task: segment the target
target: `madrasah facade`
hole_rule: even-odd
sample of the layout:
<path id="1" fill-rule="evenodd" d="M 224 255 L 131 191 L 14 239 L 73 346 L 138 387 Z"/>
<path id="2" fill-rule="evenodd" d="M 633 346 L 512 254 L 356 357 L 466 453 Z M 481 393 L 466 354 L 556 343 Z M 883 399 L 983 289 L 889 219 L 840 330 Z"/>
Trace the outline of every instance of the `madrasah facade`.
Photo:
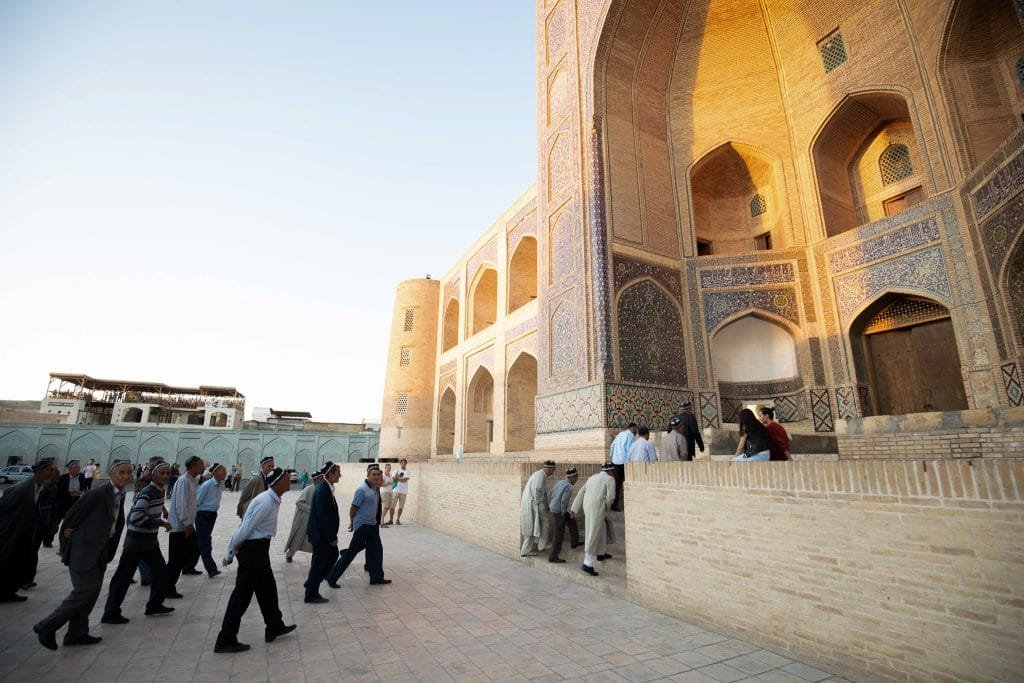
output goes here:
<path id="1" fill-rule="evenodd" d="M 682 401 L 691 401 L 703 429 L 728 427 L 743 406 L 769 404 L 792 433 L 835 434 L 870 416 L 911 416 L 1021 406 L 1024 338 L 1024 33 L 1022 0 L 901 0 L 848 3 L 820 0 L 536 0 L 537 182 L 492 224 L 440 279 L 412 279 L 397 286 L 382 413 L 381 457 L 444 458 L 464 453 L 541 460 L 547 450 L 598 462 L 612 436 L 633 420 L 661 429 Z"/>

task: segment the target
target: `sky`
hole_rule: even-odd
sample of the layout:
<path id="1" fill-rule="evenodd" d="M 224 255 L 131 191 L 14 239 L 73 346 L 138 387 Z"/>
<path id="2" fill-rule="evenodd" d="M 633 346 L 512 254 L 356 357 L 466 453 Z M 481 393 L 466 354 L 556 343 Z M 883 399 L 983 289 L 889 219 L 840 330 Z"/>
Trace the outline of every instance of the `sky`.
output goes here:
<path id="1" fill-rule="evenodd" d="M 461 254 L 536 178 L 534 3 L 516 1 L 268 2 L 87 3 L 0 1 L 0 399 L 40 400 L 51 371 L 188 386 L 236 386 L 252 407 L 311 411 L 316 420 L 379 419 L 395 287 L 402 279 L 443 275 Z"/>

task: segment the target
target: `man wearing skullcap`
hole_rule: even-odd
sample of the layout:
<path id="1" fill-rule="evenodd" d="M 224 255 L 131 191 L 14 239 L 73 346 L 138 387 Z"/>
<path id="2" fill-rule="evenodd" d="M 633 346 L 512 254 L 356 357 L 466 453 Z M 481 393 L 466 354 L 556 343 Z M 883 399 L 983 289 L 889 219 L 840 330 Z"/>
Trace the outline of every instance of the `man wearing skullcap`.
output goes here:
<path id="1" fill-rule="evenodd" d="M 149 458 L 148 463 L 142 474 L 134 483 L 134 499 L 138 496 L 152 480 L 151 475 L 152 471 L 156 465 L 165 461 L 164 456 L 153 456 Z M 146 587 L 152 585 L 152 573 L 146 563 L 140 559 L 139 564 L 139 573 L 142 587 Z"/>
<path id="2" fill-rule="evenodd" d="M 64 645 L 91 645 L 100 642 L 101 638 L 89 635 L 89 615 L 101 591 L 106 566 L 115 555 L 125 522 L 123 506 L 126 486 L 131 481 L 133 469 L 130 460 L 114 459 L 108 470 L 108 481 L 87 491 L 66 515 L 60 532 L 62 560 L 69 570 L 73 592 L 48 616 L 36 624 L 33 628 L 41 644 L 51 650 L 57 650 L 56 631 L 68 623 L 68 629 L 64 639 Z"/>
<path id="3" fill-rule="evenodd" d="M 548 460 L 543 463 L 542 468 L 533 473 L 528 480 L 523 492 L 521 500 L 521 531 L 524 539 L 521 551 L 521 556 L 525 557 L 533 552 L 534 543 L 540 553 L 546 549 L 549 535 L 549 506 L 546 490 L 546 479 L 554 472 L 555 462 Z"/>
<path id="4" fill-rule="evenodd" d="M 392 580 L 384 578 L 383 563 L 383 548 L 380 540 L 381 504 L 379 490 L 383 480 L 379 464 L 370 464 L 367 469 L 367 478 L 355 491 L 349 512 L 350 522 L 348 530 L 354 532 L 349 545 L 340 555 L 338 559 L 327 575 L 328 584 L 333 588 L 339 588 L 338 581 L 358 553 L 365 550 L 366 554 L 366 568 L 370 575 L 370 585 L 390 584 Z"/>
<path id="5" fill-rule="evenodd" d="M 688 459 L 693 460 L 697 446 L 703 454 L 705 447 L 696 419 L 693 413 L 693 405 L 691 401 L 685 401 L 680 404 L 680 413 L 673 417 L 680 419 L 681 426 L 681 431 L 687 444 Z"/>
<path id="6" fill-rule="evenodd" d="M 329 601 L 319 593 L 319 587 L 338 558 L 338 533 L 340 525 L 340 517 L 337 503 L 334 493 L 334 485 L 340 477 L 340 467 L 328 460 L 317 473 L 322 481 L 315 488 L 309 513 L 306 531 L 313 555 L 305 587 L 304 601 L 308 603 L 323 603 Z"/>
<path id="7" fill-rule="evenodd" d="M 228 566 L 237 554 L 239 565 L 235 586 L 231 594 L 214 649 L 215 653 L 234 653 L 247 651 L 251 647 L 236 640 L 241 620 L 255 593 L 265 624 L 265 642 L 270 642 L 294 630 L 296 625 L 285 625 L 279 608 L 277 587 L 270 561 L 269 551 L 271 538 L 276 535 L 281 496 L 291 487 L 288 473 L 280 468 L 273 468 L 265 475 L 269 488 L 252 499 L 238 528 L 231 537 L 223 563 Z"/>
<path id="8" fill-rule="evenodd" d="M 567 526 L 570 531 L 570 539 L 572 548 L 576 548 L 580 544 L 578 526 L 575 519 L 568 514 L 572 489 L 578 478 L 578 470 L 574 467 L 566 470 L 565 478 L 556 483 L 550 493 L 550 508 L 552 520 L 553 536 L 551 551 L 549 557 L 549 563 L 562 563 L 566 560 L 559 558 L 564 538 L 564 531 Z"/>
<path id="9" fill-rule="evenodd" d="M 612 556 L 602 552 L 605 548 L 606 528 L 606 516 L 611 507 L 615 497 L 615 465 L 609 462 L 602 465 L 602 471 L 590 477 L 581 488 L 572 504 L 571 515 L 574 519 L 582 512 L 585 516 L 585 555 L 581 570 L 596 577 L 598 573 L 593 567 L 594 560 L 605 560 Z"/>
<path id="10" fill-rule="evenodd" d="M 59 477 L 57 484 L 57 507 L 58 523 L 77 501 L 86 490 L 85 477 L 81 470 L 81 464 L 79 460 L 70 460 L 66 466 L 67 472 Z"/>
<path id="11" fill-rule="evenodd" d="M 198 487 L 196 501 L 196 543 L 205 569 L 209 577 L 213 578 L 221 573 L 212 557 L 212 534 L 217 518 L 222 495 L 225 489 L 225 481 L 227 474 L 227 469 L 223 464 L 215 463 L 207 470 L 211 477 Z"/>
<path id="12" fill-rule="evenodd" d="M 677 416 L 670 419 L 668 427 L 669 431 L 662 440 L 661 448 L 662 450 L 661 459 L 668 461 L 676 461 L 680 460 L 687 461 L 692 459 L 688 451 L 686 439 L 683 434 L 683 423 Z"/>
<path id="13" fill-rule="evenodd" d="M 313 497 L 317 486 L 322 480 L 322 474 L 319 470 L 314 473 L 312 484 L 303 488 L 297 498 L 293 515 L 292 523 L 285 547 L 286 562 L 292 562 L 294 554 L 299 551 L 313 553 L 313 547 L 308 543 L 306 530 Z"/>
<path id="14" fill-rule="evenodd" d="M 159 546 L 158 533 L 160 529 L 170 530 L 172 525 L 162 518 L 165 489 L 171 473 L 171 467 L 167 462 L 155 464 L 150 473 L 151 481 L 136 497 L 128 514 L 126 538 L 118 565 L 110 582 L 102 623 L 115 625 L 128 623 L 129 619 L 123 616 L 121 608 L 136 567 L 140 560 L 144 560 L 152 573 L 149 597 L 145 611 L 147 616 L 164 615 L 174 610 L 163 605 L 168 585 L 166 565 Z"/>
<path id="15" fill-rule="evenodd" d="M 44 490 L 55 482 L 60 474 L 52 458 L 45 458 L 32 466 L 33 476 L 11 487 L 0 499 L 0 602 L 23 602 L 28 597 L 16 594 L 30 573 L 34 573 L 34 544 L 40 497 L 44 496 Z"/>
<path id="16" fill-rule="evenodd" d="M 638 427 L 637 422 L 630 422 L 625 430 L 621 431 L 613 440 L 610 446 L 610 454 L 609 459 L 616 467 L 616 483 L 617 487 L 615 500 L 612 509 L 618 511 L 622 510 L 622 496 L 626 462 L 629 450 L 636 438 Z"/>
<path id="17" fill-rule="evenodd" d="M 196 495 L 197 479 L 205 468 L 205 463 L 197 456 L 190 456 L 185 463 L 185 471 L 173 487 L 168 514 L 168 521 L 171 525 L 169 537 L 167 595 L 172 596 L 177 593 L 177 581 L 182 573 L 197 575 L 201 573 L 192 568 L 198 558 L 195 528 L 197 501 Z"/>
<path id="18" fill-rule="evenodd" d="M 645 425 L 638 426 L 638 434 L 637 438 L 630 447 L 627 457 L 627 462 L 657 462 L 657 457 L 656 450 L 654 445 L 650 440 L 650 435 L 649 428 Z"/>
<path id="19" fill-rule="evenodd" d="M 261 459 L 260 464 L 261 472 L 249 479 L 240 496 L 236 511 L 239 518 L 244 518 L 246 510 L 251 501 L 254 497 L 267 490 L 268 486 L 267 479 L 269 472 L 275 469 L 275 463 L 273 457 L 266 456 Z"/>

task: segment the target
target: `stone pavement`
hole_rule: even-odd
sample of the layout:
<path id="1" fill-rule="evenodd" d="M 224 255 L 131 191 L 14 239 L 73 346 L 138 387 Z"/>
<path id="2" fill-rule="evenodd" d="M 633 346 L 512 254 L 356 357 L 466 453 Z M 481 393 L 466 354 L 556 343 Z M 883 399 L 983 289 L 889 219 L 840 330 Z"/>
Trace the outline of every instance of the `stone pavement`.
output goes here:
<path id="1" fill-rule="evenodd" d="M 52 551 L 42 550 L 38 586 L 27 593 L 31 600 L 20 604 L 0 604 L 0 680 L 167 681 L 351 680 L 356 681 L 460 680 L 713 681 L 841 681 L 827 673 L 760 648 L 648 610 L 506 558 L 410 523 L 382 530 L 388 586 L 370 586 L 357 558 L 336 591 L 324 585 L 322 593 L 332 601 L 324 605 L 306 605 L 301 598 L 310 556 L 300 553 L 290 565 L 283 560 L 283 548 L 294 506 L 295 492 L 286 494 L 272 554 L 285 622 L 299 624 L 297 631 L 268 645 L 263 642 L 263 626 L 255 600 L 244 618 L 239 638 L 254 649 L 237 655 L 217 655 L 211 650 L 235 579 L 236 564 L 218 578 L 182 577 L 178 585 L 185 599 L 167 602 L 177 610 L 166 617 L 144 617 L 145 589 L 133 585 L 122 610 L 132 623 L 116 626 L 99 624 L 106 587 L 92 615 L 92 634 L 104 637 L 98 646 L 63 648 L 54 654 L 39 645 L 30 627 L 64 598 L 69 588 L 68 574 Z M 214 539 L 216 551 L 221 554 L 236 525 L 236 494 L 225 493 Z M 348 487 L 341 486 L 338 497 L 344 510 Z"/>

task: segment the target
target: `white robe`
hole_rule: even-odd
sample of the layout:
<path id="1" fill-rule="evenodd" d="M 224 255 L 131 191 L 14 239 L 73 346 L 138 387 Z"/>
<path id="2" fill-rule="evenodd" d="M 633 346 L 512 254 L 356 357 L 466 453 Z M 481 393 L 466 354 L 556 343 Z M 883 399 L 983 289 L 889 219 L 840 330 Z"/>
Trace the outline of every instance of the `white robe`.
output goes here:
<path id="1" fill-rule="evenodd" d="M 521 554 L 525 555 L 532 550 L 532 545 L 536 543 L 538 551 L 544 551 L 548 544 L 550 528 L 550 515 L 546 487 L 546 475 L 543 469 L 537 471 L 529 478 L 523 493 L 521 503 L 521 529 L 524 540 Z"/>
<path id="2" fill-rule="evenodd" d="M 316 484 L 311 484 L 302 490 L 297 499 L 291 528 L 286 546 L 286 555 L 290 556 L 299 551 L 312 553 L 313 549 L 307 538 L 307 527 L 312 498 L 316 488 Z"/>
<path id="3" fill-rule="evenodd" d="M 574 500 L 571 508 L 573 513 L 578 516 L 583 512 L 585 524 L 585 553 L 596 556 L 603 554 L 606 528 L 606 514 L 611 507 L 615 499 L 615 479 L 603 471 L 590 477 L 579 491 Z M 614 533 L 608 523 L 609 541 L 614 542 Z"/>

